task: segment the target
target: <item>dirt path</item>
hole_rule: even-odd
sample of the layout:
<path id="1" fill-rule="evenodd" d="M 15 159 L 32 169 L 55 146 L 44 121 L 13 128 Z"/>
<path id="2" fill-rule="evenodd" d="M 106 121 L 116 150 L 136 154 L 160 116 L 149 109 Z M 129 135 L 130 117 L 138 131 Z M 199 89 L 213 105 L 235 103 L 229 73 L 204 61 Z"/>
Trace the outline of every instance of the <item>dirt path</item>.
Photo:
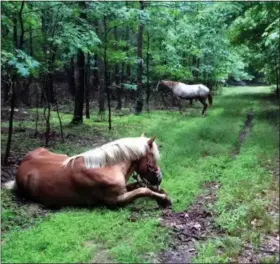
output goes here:
<path id="1" fill-rule="evenodd" d="M 208 182 L 204 185 L 206 193 L 197 197 L 193 205 L 186 211 L 175 213 L 170 210 L 165 210 L 162 216 L 161 223 L 164 226 L 172 229 L 174 235 L 174 239 L 171 247 L 165 251 L 160 253 L 156 261 L 162 263 L 190 263 L 193 257 L 197 256 L 196 241 L 205 240 L 219 236 L 220 237 L 224 235 L 222 230 L 219 229 L 215 224 L 214 215 L 209 210 L 209 205 L 216 203 L 216 195 L 220 186 L 219 182 L 215 181 L 213 182 Z M 252 109 L 249 110 L 243 128 L 240 132 L 239 137 L 239 145 L 232 151 L 233 159 L 240 153 L 240 149 L 250 132 L 253 125 L 254 114 Z"/>

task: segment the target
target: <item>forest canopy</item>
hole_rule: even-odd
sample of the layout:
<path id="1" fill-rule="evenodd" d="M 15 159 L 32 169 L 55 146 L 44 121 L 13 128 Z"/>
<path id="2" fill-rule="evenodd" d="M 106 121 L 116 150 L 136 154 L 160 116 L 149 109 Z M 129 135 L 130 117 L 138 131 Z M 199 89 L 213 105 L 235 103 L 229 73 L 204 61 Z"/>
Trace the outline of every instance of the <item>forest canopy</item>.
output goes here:
<path id="1" fill-rule="evenodd" d="M 37 92 L 42 101 L 53 103 L 58 99 L 54 87 L 55 77 L 62 72 L 68 87 L 68 94 L 76 101 L 73 121 L 82 122 L 84 102 L 88 108 L 88 100 L 93 91 L 98 91 L 99 113 L 105 112 L 105 102 L 110 107 L 112 88 L 116 89 L 117 108 L 121 110 L 124 91 L 135 91 L 136 112 L 141 113 L 145 101 L 148 106 L 150 96 L 159 80 L 166 79 L 188 83 L 202 83 L 214 90 L 225 83 L 252 82 L 265 82 L 279 86 L 279 24 L 280 4 L 276 2 L 159 2 L 147 1 L 131 2 L 127 1 L 115 2 L 61 2 L 57 1 L 41 2 L 2 2 L 2 47 L 1 51 L 3 98 L 5 104 L 14 93 L 16 103 L 30 104 L 30 84 L 38 81 Z M 13 85 L 13 81 L 21 84 Z"/>

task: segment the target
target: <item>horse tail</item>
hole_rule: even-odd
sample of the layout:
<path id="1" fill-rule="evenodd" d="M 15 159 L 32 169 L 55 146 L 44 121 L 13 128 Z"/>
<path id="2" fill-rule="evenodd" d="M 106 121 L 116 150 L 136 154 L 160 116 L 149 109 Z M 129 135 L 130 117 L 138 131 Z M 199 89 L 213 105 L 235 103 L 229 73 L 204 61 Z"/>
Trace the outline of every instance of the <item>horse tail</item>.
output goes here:
<path id="1" fill-rule="evenodd" d="M 211 93 L 212 92 L 209 92 L 208 96 L 208 100 L 211 107 L 213 102 L 213 97 Z"/>
<path id="2" fill-rule="evenodd" d="M 12 190 L 16 188 L 16 181 L 14 180 L 10 180 L 12 181 L 9 181 L 4 184 L 3 183 L 3 188 L 8 190 Z"/>

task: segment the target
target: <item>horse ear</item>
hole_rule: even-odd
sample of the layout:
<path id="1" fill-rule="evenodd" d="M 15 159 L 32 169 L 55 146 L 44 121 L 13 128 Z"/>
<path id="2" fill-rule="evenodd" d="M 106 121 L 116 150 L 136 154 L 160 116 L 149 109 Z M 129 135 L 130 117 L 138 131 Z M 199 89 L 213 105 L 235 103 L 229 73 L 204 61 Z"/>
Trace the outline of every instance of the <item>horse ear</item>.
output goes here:
<path id="1" fill-rule="evenodd" d="M 143 132 L 141 135 L 141 137 L 145 137 L 145 133 Z"/>
<path id="2" fill-rule="evenodd" d="M 149 147 L 152 147 L 154 141 L 156 137 L 157 136 L 153 136 L 153 137 L 149 139 L 148 143 Z"/>

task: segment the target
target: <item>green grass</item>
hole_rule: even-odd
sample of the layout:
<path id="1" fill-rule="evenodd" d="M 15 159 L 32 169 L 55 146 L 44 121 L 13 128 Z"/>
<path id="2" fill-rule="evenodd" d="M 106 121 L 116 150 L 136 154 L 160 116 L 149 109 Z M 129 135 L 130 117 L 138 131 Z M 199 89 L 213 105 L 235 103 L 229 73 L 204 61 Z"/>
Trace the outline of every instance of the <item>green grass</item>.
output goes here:
<path id="1" fill-rule="evenodd" d="M 82 126 L 70 126 L 71 114 L 62 114 L 64 131 L 89 138 L 95 143 L 97 135 L 102 135 L 109 139 L 131 136 L 139 136 L 144 130 L 148 136 L 156 135 L 158 144 L 162 145 L 160 165 L 164 174 L 163 186 L 170 194 L 175 211 L 185 210 L 203 190 L 203 183 L 210 180 L 219 180 L 222 184 L 216 205 L 211 209 L 218 213 L 217 223 L 232 236 L 226 240 L 203 243 L 197 260 L 216 262 L 217 258 L 217 248 L 222 245 L 233 244 L 234 238 L 250 227 L 250 222 L 258 216 L 262 219 L 261 229 L 270 232 L 269 221 L 264 212 L 267 201 L 260 194 L 271 187 L 272 178 L 265 168 L 267 162 L 275 157 L 277 146 L 276 128 L 265 114 L 269 116 L 277 110 L 271 102 L 265 99 L 270 91 L 267 87 L 237 87 L 224 89 L 223 95 L 214 97 L 214 108 L 209 108 L 207 117 L 201 117 L 201 107 L 198 102 L 193 109 L 186 109 L 185 115 L 181 116 L 177 111 L 155 111 L 141 115 L 113 116 L 113 129 L 109 133 L 107 121 L 97 122 L 97 113 L 93 111 L 89 120 L 85 119 Z M 109 259 L 119 262 L 139 262 L 152 259 L 154 253 L 168 246 L 169 240 L 169 232 L 158 225 L 159 211 L 151 213 L 149 209 L 154 207 L 155 203 L 145 198 L 124 209 L 114 211 L 103 208 L 95 209 L 65 209 L 35 223 L 28 229 L 20 231 L 15 227 L 19 225 L 17 221 L 3 236 L 4 240 L 2 247 L 2 262 L 84 262 L 93 260 L 101 248 L 105 249 Z M 238 136 L 250 108 L 254 109 L 255 115 L 253 131 L 236 159 L 232 160 L 232 151 L 238 144 Z M 87 150 L 91 146 L 81 146 L 77 143 L 67 144 L 57 143 L 49 148 L 62 153 L 74 154 Z M 141 216 L 135 223 L 128 220 L 133 206 L 144 206 Z M 34 148 L 38 141 L 26 142 L 18 135 L 15 139 L 14 148 L 20 147 L 15 142 L 21 142 L 27 150 Z M 218 255 L 222 262 L 237 254 L 239 247 L 230 250 L 232 251 Z M 13 225 L 13 217 L 18 217 L 16 211 L 9 206 L 4 210 L 13 210 L 8 224 Z M 52 113 L 52 123 L 55 129 L 58 125 L 58 120 L 55 113 Z M 34 128 L 34 123 L 28 122 L 23 125 Z M 2 197 L 2 207 L 7 199 Z M 1 144 L 5 144 L 5 136 Z M 43 132 L 43 125 L 39 127 Z M 244 239 L 251 239 L 245 236 Z"/>
<path id="2" fill-rule="evenodd" d="M 268 207 L 271 202 L 271 198 L 268 194 L 275 191 L 279 193 L 279 187 L 274 180 L 272 175 L 269 171 L 270 167 L 277 166 L 275 162 L 275 157 L 279 157 L 279 119 L 279 113 L 278 106 L 273 104 L 269 101 L 261 100 L 266 94 L 255 94 L 254 113 L 253 127 L 245 143 L 241 148 L 240 154 L 231 162 L 228 165 L 220 178 L 221 187 L 218 192 L 216 204 L 211 208 L 217 216 L 216 221 L 217 225 L 226 232 L 227 236 L 222 239 L 218 238 L 200 244 L 200 253 L 198 257 L 194 259 L 194 262 L 213 262 L 217 261 L 222 262 L 234 261 L 240 252 L 242 244 L 246 242 L 252 243 L 255 247 L 259 247 L 261 242 L 260 238 L 261 234 L 271 234 L 279 229 L 279 222 L 272 218 L 268 211 Z M 226 241 L 236 241 L 231 245 L 227 244 Z"/>

